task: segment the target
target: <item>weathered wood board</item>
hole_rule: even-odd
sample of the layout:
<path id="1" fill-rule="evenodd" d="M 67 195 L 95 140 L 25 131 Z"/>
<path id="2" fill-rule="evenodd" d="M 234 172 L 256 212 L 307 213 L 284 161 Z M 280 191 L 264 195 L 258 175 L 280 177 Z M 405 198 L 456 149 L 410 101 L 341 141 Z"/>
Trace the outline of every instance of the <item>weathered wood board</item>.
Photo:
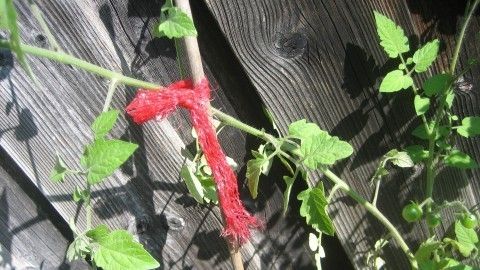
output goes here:
<path id="1" fill-rule="evenodd" d="M 85 269 L 87 265 L 79 263 L 71 264 L 65 261 L 65 253 L 68 246 L 71 235 L 65 237 L 50 220 L 60 217 L 48 214 L 53 209 L 43 209 L 39 204 L 42 200 L 32 197 L 26 193 L 26 190 L 34 190 L 35 186 L 31 185 L 29 180 L 25 178 L 19 170 L 14 168 L 13 161 L 1 150 L 0 171 L 0 269 L 43 269 L 47 270 L 60 269 Z M 22 182 L 20 186 L 18 182 Z"/>
<path id="2" fill-rule="evenodd" d="M 217 207 L 198 206 L 186 193 L 186 188 L 179 178 L 180 167 L 184 160 L 179 151 L 192 142 L 188 117 L 183 113 L 177 113 L 166 121 L 148 124 L 142 127 L 136 126 L 123 117 L 111 136 L 137 142 L 140 146 L 133 158 L 117 173 L 108 180 L 94 188 L 94 224 L 106 223 L 113 228 L 130 229 L 162 263 L 163 269 L 230 269 L 230 265 L 225 243 L 220 236 L 221 220 Z M 88 127 L 102 107 L 109 81 L 45 59 L 28 58 L 42 87 L 36 87 L 20 68 L 9 51 L 1 50 L 0 84 L 1 130 L 0 144 L 21 169 L 46 197 L 65 221 L 74 216 L 80 219 L 79 227 L 85 226 L 84 214 L 70 198 L 75 186 L 84 186 L 82 178 L 70 178 L 64 184 L 53 183 L 48 179 L 54 160 L 55 152 L 59 153 L 69 167 L 78 168 L 83 145 L 93 139 Z M 157 1 L 75 1 L 51 0 L 38 3 L 53 33 L 65 51 L 83 59 L 132 76 L 165 85 L 179 79 L 172 42 L 152 38 L 150 29 L 156 21 L 161 4 Z M 282 269 L 290 265 L 312 267 L 313 263 L 308 252 L 303 222 L 295 214 L 287 219 L 281 219 L 281 190 L 273 184 L 264 194 L 259 207 L 250 202 L 252 210 L 267 222 L 265 231 L 255 233 L 252 242 L 243 247 L 242 254 L 248 270 L 269 267 Z M 227 153 L 243 167 L 245 154 L 257 142 L 232 129 L 226 129 L 220 136 Z M 24 1 L 18 1 L 17 5 L 23 42 L 43 47 L 48 47 L 44 34 L 40 31 Z M 216 91 L 213 102 L 214 106 L 236 116 L 239 106 L 250 105 L 256 101 L 225 94 L 211 78 Z M 135 89 L 121 87 L 114 96 L 113 107 L 121 109 L 132 99 Z M 243 119 L 258 123 L 256 112 L 238 111 Z M 260 103 L 256 103 L 254 108 L 261 108 Z M 226 80 L 228 73 L 219 80 Z M 239 172 L 244 175 L 244 168 Z"/>
<path id="3" fill-rule="evenodd" d="M 193 13 L 199 29 L 202 53 L 211 71 L 210 78 L 216 89 L 213 105 L 258 127 L 268 126 L 260 100 L 274 113 L 281 130 L 285 131 L 289 122 L 303 118 L 319 123 L 321 127 L 351 142 L 357 153 L 334 168 L 368 199 L 373 191 L 368 182 L 379 157 L 392 148 L 400 148 L 415 124 L 409 120 L 413 112 L 406 93 L 395 96 L 379 95 L 377 90 L 380 79 L 387 69 L 386 57 L 377 43 L 372 11 L 376 9 L 392 18 L 405 28 L 415 42 L 414 34 L 422 41 L 438 36 L 444 41 L 441 60 L 431 71 L 445 70 L 452 51 L 454 30 L 463 9 L 457 1 L 352 1 L 312 0 L 290 1 L 205 0 L 192 2 Z M 140 149 L 122 170 L 96 188 L 94 194 L 95 223 L 106 222 L 112 227 L 130 229 L 162 262 L 162 268 L 230 269 L 226 247 L 219 236 L 221 221 L 217 208 L 199 206 L 185 194 L 186 189 L 179 179 L 179 168 L 183 161 L 179 150 L 192 142 L 188 117 L 183 113 L 177 113 L 168 120 L 137 127 L 123 117 L 111 135 L 140 143 Z M 0 52 L 0 112 L 1 145 L 65 220 L 76 215 L 84 215 L 69 198 L 74 187 L 82 185 L 83 179 L 73 178 L 63 184 L 53 184 L 47 179 L 57 150 L 69 166 L 77 167 L 83 144 L 91 139 L 89 124 L 101 109 L 108 81 L 67 66 L 40 59 L 29 58 L 41 85 L 40 89 L 33 85 L 6 50 Z M 173 42 L 152 38 L 151 31 L 162 2 L 142 0 L 118 1 L 95 0 L 83 1 L 49 0 L 38 3 L 61 46 L 65 51 L 87 60 L 132 76 L 163 84 L 178 80 Z M 256 233 L 251 243 L 241 250 L 248 269 L 314 267 L 308 251 L 303 223 L 294 206 L 285 219 L 281 218 L 281 170 L 261 181 L 262 194 L 256 203 L 244 195 L 247 206 L 266 221 L 266 231 Z M 338 227 L 337 234 L 355 267 L 362 268 L 365 253 L 384 232 L 383 228 L 349 199 L 338 195 L 330 210 Z M 395 171 L 386 182 L 380 198 L 381 208 L 400 226 L 399 210 L 408 200 L 421 198 L 423 184 L 418 180 L 420 168 Z M 479 202 L 479 170 L 463 173 L 442 170 L 436 195 L 447 194 L 449 199 L 462 196 L 471 206 Z M 227 129 L 220 135 L 226 152 L 242 166 L 249 157 L 249 150 L 260 142 L 231 129 Z M 478 66 L 466 76 L 474 90 L 457 92 L 455 107 L 461 116 L 479 114 Z M 45 47 L 49 46 L 23 1 L 18 3 L 24 43 Z M 121 88 L 115 96 L 113 106 L 120 109 L 133 98 L 134 89 Z M 426 235 L 426 228 L 401 227 L 412 246 Z M 392 269 L 406 269 L 406 259 L 393 247 L 387 258 Z M 479 139 L 459 142 L 460 147 L 480 161 Z M 469 38 L 460 62 L 479 54 L 478 46 Z M 480 29 L 478 16 L 474 21 L 472 34 Z M 336 254 L 327 254 L 327 258 L 347 260 Z"/>
<path id="4" fill-rule="evenodd" d="M 418 1 L 412 0 L 368 1 L 298 0 L 293 1 L 205 0 L 206 9 L 202 1 L 193 1 L 194 17 L 200 21 L 208 9 L 215 18 L 237 60 L 234 64 L 246 72 L 248 81 L 277 119 L 280 130 L 285 131 L 289 122 L 304 118 L 317 123 L 323 128 L 348 141 L 354 146 L 355 154 L 347 161 L 336 166 L 335 170 L 367 198 L 371 198 L 373 190 L 368 181 L 377 165 L 378 159 L 390 149 L 403 147 L 412 143 L 410 132 L 418 123 L 410 120 L 414 114 L 411 92 L 394 95 L 379 95 L 378 90 L 379 83 L 388 70 L 387 58 L 379 44 L 372 11 L 377 10 L 393 19 L 405 29 L 413 44 L 430 40 L 438 36 L 442 41 L 441 58 L 427 74 L 446 70 L 453 50 L 455 30 L 459 24 L 466 1 Z M 359 268 L 363 266 L 366 252 L 385 231 L 382 227 L 370 225 L 377 224 L 364 210 L 342 194 L 337 196 L 330 210 L 337 225 L 337 234 L 355 266 Z M 425 227 L 403 225 L 399 211 L 409 200 L 422 200 L 424 183 L 420 174 L 421 168 L 409 170 L 395 170 L 382 188 L 379 204 L 381 209 L 398 225 L 412 247 L 428 235 Z M 462 173 L 456 170 L 441 170 L 435 195 L 447 199 L 463 198 L 471 206 L 478 204 L 480 199 L 479 188 L 480 170 L 474 170 Z M 474 85 L 470 91 L 456 91 L 455 111 L 461 116 L 480 115 L 479 99 L 480 91 L 478 86 L 480 71 L 478 66 L 465 76 L 467 83 Z M 465 64 L 467 59 L 480 56 L 479 47 L 474 38 L 480 28 L 478 14 L 473 20 L 460 61 Z M 388 269 L 408 269 L 406 258 L 394 247 L 387 252 Z M 480 161 L 480 139 L 459 140 L 459 147 Z M 208 54 L 209 46 L 205 44 L 202 49 Z M 260 183 L 264 189 L 270 183 Z M 215 75 L 222 70 L 215 71 L 211 63 Z"/>

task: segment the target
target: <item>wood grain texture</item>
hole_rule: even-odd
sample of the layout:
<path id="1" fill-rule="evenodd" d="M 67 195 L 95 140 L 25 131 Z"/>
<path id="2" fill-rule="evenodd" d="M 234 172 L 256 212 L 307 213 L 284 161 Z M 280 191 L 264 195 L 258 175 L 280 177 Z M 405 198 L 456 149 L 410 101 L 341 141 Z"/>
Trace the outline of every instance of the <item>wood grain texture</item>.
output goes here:
<path id="1" fill-rule="evenodd" d="M 140 146 L 132 158 L 116 173 L 106 181 L 95 187 L 93 192 L 94 224 L 106 223 L 113 228 L 130 230 L 162 263 L 162 269 L 230 269 L 226 245 L 220 236 L 221 218 L 217 208 L 197 205 L 186 193 L 186 188 L 179 178 L 180 167 L 184 160 L 179 151 L 192 142 L 188 117 L 184 112 L 177 112 L 167 120 L 138 127 L 122 116 L 112 133 L 112 137 L 133 141 Z M 93 138 L 88 126 L 101 110 L 109 81 L 79 70 L 43 59 L 28 58 L 41 85 L 37 87 L 29 80 L 8 51 L 0 50 L 1 61 L 0 72 L 0 144 L 31 181 L 46 197 L 65 221 L 74 216 L 80 219 L 79 227 L 85 227 L 84 213 L 70 198 L 75 186 L 84 186 L 84 179 L 72 177 L 62 184 L 52 183 L 48 177 L 54 162 L 55 151 L 61 156 L 69 167 L 78 168 L 83 146 Z M 153 39 L 150 29 L 156 21 L 162 2 L 145 0 L 127 1 L 76 1 L 50 0 L 38 2 L 48 24 L 63 49 L 70 54 L 113 70 L 164 85 L 180 79 L 176 64 L 173 43 L 164 39 Z M 251 243 L 242 247 L 242 255 L 248 269 L 258 269 L 268 267 L 282 269 L 289 265 L 312 266 L 312 260 L 307 252 L 303 222 L 294 216 L 285 220 L 280 218 L 282 191 L 272 182 L 272 186 L 267 190 L 259 205 L 246 201 L 248 207 L 267 222 L 265 232 L 256 232 Z M 247 146 L 259 143 L 228 127 L 220 136 L 227 154 L 237 160 L 241 167 L 240 173 L 244 174 L 244 162 Z M 48 48 L 45 37 L 38 28 L 25 2 L 17 2 L 23 42 Z M 213 105 L 234 115 L 239 114 L 255 123 L 259 122 L 256 112 L 248 113 L 237 110 L 253 101 L 244 98 L 232 99 L 221 90 L 215 80 L 210 78 L 215 90 Z M 120 87 L 114 97 L 112 106 L 121 110 L 133 97 L 135 89 Z M 221 81 L 228 81 L 226 74 Z"/>
<path id="2" fill-rule="evenodd" d="M 414 45 L 419 43 L 415 36 L 420 36 L 420 42 L 436 37 L 442 38 L 442 50 L 440 59 L 426 75 L 446 70 L 453 50 L 455 30 L 463 13 L 462 1 L 332 1 L 328 0 L 318 1 L 308 0 L 279 2 L 272 0 L 257 1 L 239 0 L 204 0 L 213 15 L 240 63 L 258 94 L 277 119 L 281 130 L 285 132 L 289 122 L 304 118 L 317 123 L 324 129 L 349 141 L 354 147 L 355 153 L 348 161 L 339 163 L 334 169 L 366 198 L 371 198 L 373 189 L 368 182 L 379 158 L 390 149 L 403 147 L 413 142 L 409 133 L 419 123 L 411 120 L 415 112 L 411 104 L 412 94 L 407 92 L 394 95 L 378 95 L 378 87 L 382 76 L 396 64 L 389 61 L 379 45 L 373 17 L 373 10 L 377 10 L 393 19 L 404 28 Z M 378 238 L 385 234 L 385 230 L 360 207 L 342 194 L 336 197 L 329 210 L 337 225 L 337 234 L 355 266 L 360 269 L 364 266 L 365 254 Z M 412 247 L 416 247 L 419 240 L 427 237 L 427 229 L 421 225 L 405 226 L 400 217 L 400 208 L 410 200 L 421 200 L 424 187 L 421 168 L 399 170 L 392 168 L 392 173 L 383 186 L 379 201 L 380 208 L 400 229 Z M 479 202 L 479 169 L 462 173 L 456 170 L 441 169 L 434 196 L 448 199 L 463 198 L 471 207 Z M 467 92 L 456 92 L 455 110 L 461 117 L 480 114 L 478 81 L 479 70 L 477 66 L 465 77 L 474 88 Z M 465 63 L 468 58 L 479 56 L 478 46 L 472 38 L 479 29 L 479 19 L 476 15 L 469 34 L 466 47 L 462 52 L 461 63 Z M 389 269 L 408 269 L 406 259 L 396 247 L 390 247 L 386 254 Z M 480 161 L 479 138 L 458 141 L 459 147 Z M 450 225 L 451 215 L 444 223 Z M 267 183 L 260 183 L 261 188 L 266 188 Z"/>

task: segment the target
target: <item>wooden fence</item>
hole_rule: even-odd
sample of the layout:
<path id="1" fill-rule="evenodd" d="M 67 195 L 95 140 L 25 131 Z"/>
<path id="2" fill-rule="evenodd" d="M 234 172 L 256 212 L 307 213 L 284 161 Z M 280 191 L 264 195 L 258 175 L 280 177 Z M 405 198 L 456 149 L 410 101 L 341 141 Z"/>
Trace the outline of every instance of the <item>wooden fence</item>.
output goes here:
<path id="1" fill-rule="evenodd" d="M 270 128 L 262 109 L 263 104 L 274 114 L 282 132 L 292 121 L 305 118 L 351 143 L 356 151 L 350 159 L 333 168 L 364 196 L 370 198 L 373 190 L 368 181 L 380 157 L 391 148 L 399 148 L 411 140 L 409 131 L 418 124 L 412 120 L 411 94 L 379 95 L 378 85 L 389 66 L 387 59 L 379 45 L 373 18 L 373 10 L 377 10 L 393 19 L 404 28 L 414 45 L 438 37 L 442 40 L 441 57 L 427 75 L 445 70 L 452 52 L 457 25 L 462 17 L 465 1 L 403 0 L 376 1 L 290 0 L 195 0 L 191 2 L 207 73 L 215 89 L 213 106 L 256 126 Z M 0 190 L 0 267 L 51 269 L 72 267 L 81 269 L 86 265 L 65 263 L 64 253 L 71 236 L 65 224 L 71 217 L 84 214 L 70 198 L 75 186 L 81 186 L 82 179 L 73 178 L 61 185 L 48 180 L 56 151 L 63 157 L 68 165 L 75 168 L 84 144 L 92 138 L 88 127 L 101 108 L 109 82 L 72 67 L 33 57 L 29 58 L 42 87 L 36 88 L 6 50 L 0 50 L 0 144 L 3 150 Z M 123 116 L 112 135 L 136 142 L 140 146 L 132 159 L 117 173 L 94 190 L 94 223 L 104 222 L 115 228 L 129 229 L 161 261 L 163 269 L 230 269 L 226 245 L 220 236 L 221 218 L 217 207 L 199 206 L 189 195 L 178 174 L 183 160 L 180 150 L 192 142 L 188 117 L 184 112 L 178 112 L 165 121 L 138 126 Z M 179 79 L 173 42 L 165 39 L 153 39 L 151 29 L 157 20 L 163 0 L 87 0 L 81 1 L 46 0 L 38 2 L 49 26 L 65 52 L 113 70 L 164 85 Z M 252 201 L 242 181 L 242 196 L 247 207 L 266 222 L 266 230 L 256 232 L 251 242 L 243 247 L 242 255 L 248 269 L 312 268 L 314 264 L 309 253 L 306 228 L 295 204 L 285 218 L 281 217 L 283 184 L 281 180 L 282 170 L 280 166 L 268 177 L 262 178 L 260 199 Z M 386 231 L 359 206 L 339 193 L 329 209 L 337 226 L 337 236 L 344 250 L 327 249 L 327 269 L 348 269 L 347 257 L 358 270 L 364 266 L 364 255 Z M 420 168 L 395 170 L 386 181 L 379 199 L 380 208 L 390 217 L 413 246 L 427 236 L 427 229 L 421 225 L 405 226 L 398 210 L 409 200 L 420 198 L 423 193 Z M 449 199 L 464 198 L 469 205 L 479 204 L 480 170 L 464 172 L 442 169 L 435 194 Z M 228 127 L 220 136 L 226 152 L 240 164 L 239 180 L 243 180 L 245 162 L 258 141 Z M 479 115 L 479 67 L 465 75 L 465 82 L 474 86 L 470 91 L 456 91 L 455 110 L 460 116 Z M 48 48 L 45 36 L 36 23 L 25 1 L 16 1 L 24 43 Z M 472 24 L 459 64 L 480 53 L 480 49 L 474 38 L 480 29 L 478 14 Z M 386 251 L 390 269 L 407 269 L 407 262 L 394 245 Z M 458 141 L 459 147 L 480 161 L 480 142 L 479 138 Z M 113 106 L 120 109 L 132 99 L 135 89 L 123 88 L 114 97 Z"/>

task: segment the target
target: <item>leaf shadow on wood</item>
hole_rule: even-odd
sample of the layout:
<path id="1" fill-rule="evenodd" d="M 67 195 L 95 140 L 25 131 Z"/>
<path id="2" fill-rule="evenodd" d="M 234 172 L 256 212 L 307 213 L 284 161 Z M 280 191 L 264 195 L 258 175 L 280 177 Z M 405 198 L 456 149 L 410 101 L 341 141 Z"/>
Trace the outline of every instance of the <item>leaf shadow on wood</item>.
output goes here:
<path id="1" fill-rule="evenodd" d="M 10 73 L 12 69 L 14 64 L 13 55 L 11 51 L 9 50 L 4 49 L 0 49 L 0 81 L 1 81 L 7 78 Z M 4 37 L 0 35 L 0 39 Z"/>
<path id="2" fill-rule="evenodd" d="M 411 0 L 406 1 L 409 10 L 411 13 L 420 15 L 424 24 L 429 25 L 420 35 L 420 39 L 422 43 L 432 39 L 437 31 L 443 34 L 452 35 L 456 33 L 459 16 L 463 16 L 467 1 L 449 0 L 427 0 L 423 1 Z"/>
<path id="3" fill-rule="evenodd" d="M 31 184 L 29 177 L 21 170 L 3 148 L 0 151 L 0 169 L 5 170 L 2 174 L 7 173 L 6 177 L 10 177 L 13 179 L 1 179 L 5 182 L 1 186 L 5 185 L 0 198 L 0 236 L 1 249 L 0 254 L 0 268 L 12 269 L 4 266 L 9 264 L 8 254 L 15 254 L 12 248 L 20 248 L 11 246 L 17 241 L 20 241 L 22 234 L 31 234 L 34 230 L 50 224 L 68 241 L 73 240 L 73 235 L 67 224 L 36 186 Z M 19 212 L 9 213 L 13 208 L 8 202 L 12 200 L 22 200 L 23 207 L 30 205 L 35 205 L 36 207 L 28 209 L 29 213 L 25 213 L 29 218 L 20 223 L 15 217 L 10 221 L 10 214 L 19 214 Z M 78 269 L 86 267 L 86 264 L 78 263 L 71 263 L 67 262 L 63 254 L 54 254 L 63 258 L 62 264 L 58 265 L 58 269 L 68 269 L 73 268 Z M 39 269 L 53 269 L 52 262 L 55 258 L 51 257 L 52 261 L 47 262 L 50 259 L 40 261 Z M 33 238 L 40 239 L 44 231 L 37 231 Z M 28 208 L 23 209 L 16 209 L 16 211 L 24 211 Z M 37 226 L 41 221 L 44 225 Z M 19 259 L 23 258 L 16 258 L 17 264 Z M 9 183 L 9 181 L 14 181 L 14 183 Z M 18 194 L 21 189 L 22 193 Z M 57 240 L 62 242 L 62 239 Z"/>
<path id="4" fill-rule="evenodd" d="M 345 49 L 343 80 L 342 86 L 349 95 L 351 99 L 361 99 L 360 106 L 354 111 L 341 120 L 333 129 L 331 133 L 338 136 L 343 139 L 348 141 L 362 133 L 369 122 L 375 121 L 379 125 L 378 130 L 373 132 L 356 150 L 351 163 L 342 163 L 336 166 L 337 170 L 341 172 L 347 166 L 352 171 L 369 162 L 377 160 L 391 148 L 400 147 L 402 141 L 409 140 L 410 134 L 406 133 L 398 134 L 398 130 L 408 124 L 409 118 L 405 116 L 413 113 L 413 109 L 407 110 L 412 106 L 408 103 L 411 93 L 397 93 L 393 95 L 380 95 L 378 92 L 379 79 L 389 71 L 395 69 L 398 63 L 390 59 L 386 63 L 381 66 L 377 65 L 373 56 L 367 54 L 363 48 L 357 45 L 351 43 L 347 43 Z M 404 115 L 398 115 L 398 112 L 403 112 Z"/>
<path id="5" fill-rule="evenodd" d="M 132 62 L 131 67 L 132 73 L 138 75 L 137 73 L 142 67 L 146 65 L 152 60 L 163 56 L 172 59 L 176 59 L 176 53 L 174 41 L 166 38 L 155 38 L 148 40 L 148 41 L 144 48 L 144 53 L 142 49 L 143 44 L 151 34 L 150 22 L 157 19 L 160 15 L 160 9 L 164 2 L 165 1 L 153 0 L 155 1 L 147 0 L 129 0 L 127 8 L 128 9 L 127 16 L 132 17 L 146 18 L 143 22 L 139 38 L 134 45 L 136 55 Z M 109 13 L 105 12 L 106 17 L 111 16 Z M 142 54 L 147 53 L 146 57 Z"/>
<path id="6" fill-rule="evenodd" d="M 36 123 L 35 118 L 30 109 L 22 107 L 17 99 L 16 90 L 12 81 L 10 75 L 8 75 L 8 81 L 10 92 L 11 101 L 7 102 L 5 110 L 6 114 L 10 116 L 12 112 L 16 115 L 10 117 L 15 118 L 16 116 L 18 124 L 16 125 L 0 131 L 0 140 L 4 133 L 9 131 L 14 130 L 14 135 L 17 140 L 24 143 L 27 150 L 29 161 L 34 174 L 34 179 L 36 183 L 40 190 L 42 190 L 42 185 L 40 180 L 37 166 L 30 142 L 30 140 L 38 134 L 38 127 Z"/>

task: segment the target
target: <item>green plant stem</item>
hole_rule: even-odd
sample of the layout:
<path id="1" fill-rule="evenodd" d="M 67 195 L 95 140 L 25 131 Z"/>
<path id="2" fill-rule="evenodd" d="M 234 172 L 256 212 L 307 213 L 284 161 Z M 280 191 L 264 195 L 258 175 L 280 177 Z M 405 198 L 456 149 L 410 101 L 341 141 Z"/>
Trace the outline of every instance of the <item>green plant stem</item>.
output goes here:
<path id="1" fill-rule="evenodd" d="M 151 83 L 131 78 L 119 73 L 114 72 L 88 62 L 66 54 L 32 46 L 22 44 L 21 48 L 27 53 L 34 56 L 43 57 L 58 62 L 71 65 L 95 74 L 112 80 L 115 79 L 120 83 L 125 85 L 150 89 L 158 89 L 162 86 Z M 352 189 L 342 180 L 330 171 L 325 171 L 326 176 L 336 184 L 350 196 L 362 205 L 380 221 L 391 233 L 398 242 L 400 246 L 412 263 L 412 265 L 416 265 L 415 259 L 401 236 L 396 229 L 382 213 L 374 206 L 367 201 Z M 224 124 L 234 127 L 259 138 L 278 146 L 278 139 L 262 130 L 257 129 L 249 125 L 244 123 L 229 115 L 222 112 L 215 108 L 211 107 L 210 109 L 213 115 Z M 91 207 L 90 202 L 88 199 L 86 203 L 87 221 L 87 227 L 91 228 Z M 10 49 L 11 46 L 8 40 L 0 40 L 0 47 Z"/>
<path id="2" fill-rule="evenodd" d="M 22 50 L 29 55 L 46 58 L 61 63 L 71 65 L 97 75 L 111 80 L 115 80 L 119 83 L 129 86 L 150 89 L 157 89 L 163 86 L 132 78 L 124 75 L 93 64 L 86 61 L 61 52 L 57 52 L 33 46 L 21 44 Z M 211 107 L 210 110 L 217 119 L 230 126 L 243 130 L 248 133 L 267 141 L 272 142 L 275 137 L 248 125 L 227 114 L 226 114 L 215 108 Z M 0 40 L 0 48 L 4 48 L 11 49 L 11 43 L 7 40 Z"/>
<path id="3" fill-rule="evenodd" d="M 387 228 L 391 236 L 395 239 L 397 243 L 403 251 L 407 256 L 411 263 L 413 268 L 417 270 L 418 266 L 417 263 L 410 249 L 404 240 L 402 236 L 392 223 L 378 210 L 378 208 L 371 204 L 354 190 L 345 182 L 341 179 L 338 176 L 328 169 L 323 171 L 326 177 L 330 180 L 347 194 L 361 205 Z"/>
<path id="4" fill-rule="evenodd" d="M 430 128 L 428 124 L 428 122 L 425 115 L 423 114 L 419 117 L 421 118 L 427 132 L 427 134 L 430 134 Z M 406 62 L 403 57 L 402 54 L 399 54 L 402 64 L 403 63 L 408 74 L 410 74 L 412 73 L 414 69 L 410 70 L 409 71 Z M 418 95 L 419 89 L 416 85 L 412 78 L 413 83 L 412 85 L 412 89 L 415 95 Z"/>
<path id="5" fill-rule="evenodd" d="M 450 87 L 443 93 L 438 96 L 444 97 L 440 103 L 434 114 L 432 130 L 429 134 L 429 155 L 426 162 L 427 171 L 426 180 L 426 199 L 431 198 L 433 202 L 433 192 L 435 176 L 435 168 L 436 164 L 435 159 L 435 138 L 439 128 L 439 124 L 443 117 L 445 112 L 446 95 L 454 90 Z M 480 0 L 475 0 L 468 13 L 463 24 L 459 33 L 454 51 L 450 65 L 450 73 L 453 77 L 455 72 L 458 61 L 461 48 L 462 48 L 465 36 L 466 30 L 472 18 L 474 13 L 480 2 Z M 427 214 L 431 211 L 431 203 L 427 203 Z"/>
<path id="6" fill-rule="evenodd" d="M 114 77 L 109 85 L 108 90 L 103 107 L 102 112 L 107 112 L 109 108 L 112 101 L 112 99 L 118 85 L 118 80 L 115 78 Z"/>
<path id="7" fill-rule="evenodd" d="M 460 51 L 463 45 L 464 40 L 466 31 L 473 15 L 480 2 L 480 0 L 475 0 L 469 11 L 465 20 L 462 26 L 459 34 L 457 40 L 452 59 L 450 66 L 450 75 L 454 75 L 458 61 L 459 55 L 460 55 Z"/>
<path id="8" fill-rule="evenodd" d="M 71 65 L 89 72 L 109 79 L 117 79 L 119 83 L 120 83 L 134 87 L 138 87 L 150 89 L 154 89 L 159 87 L 158 85 L 128 77 L 120 73 L 115 72 L 93 64 L 88 62 L 64 53 L 58 52 L 24 44 L 20 44 L 21 50 L 29 55 L 46 58 L 51 60 L 65 64 Z M 12 49 L 11 41 L 5 40 L 0 40 L 0 47 L 3 48 Z"/>
<path id="9" fill-rule="evenodd" d="M 85 202 L 86 220 L 86 229 L 87 231 L 91 229 L 92 225 L 92 215 L 91 196 L 91 187 L 89 183 L 87 182 L 88 197 L 86 198 Z"/>
<path id="10" fill-rule="evenodd" d="M 381 182 L 381 180 L 376 180 L 374 195 L 372 201 L 372 205 L 376 206 L 377 201 L 380 188 Z"/>

